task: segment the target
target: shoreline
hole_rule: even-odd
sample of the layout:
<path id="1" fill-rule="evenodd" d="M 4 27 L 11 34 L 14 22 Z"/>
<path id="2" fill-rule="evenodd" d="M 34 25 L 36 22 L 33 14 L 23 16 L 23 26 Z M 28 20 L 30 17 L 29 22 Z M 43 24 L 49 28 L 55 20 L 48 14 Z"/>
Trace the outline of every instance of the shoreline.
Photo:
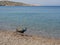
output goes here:
<path id="1" fill-rule="evenodd" d="M 43 37 L 35 36 L 33 35 L 21 34 L 17 32 L 13 31 L 9 31 L 5 30 L 4 32 L 4 30 L 0 30 L 0 45 L 60 45 L 60 39 L 47 38 Z"/>

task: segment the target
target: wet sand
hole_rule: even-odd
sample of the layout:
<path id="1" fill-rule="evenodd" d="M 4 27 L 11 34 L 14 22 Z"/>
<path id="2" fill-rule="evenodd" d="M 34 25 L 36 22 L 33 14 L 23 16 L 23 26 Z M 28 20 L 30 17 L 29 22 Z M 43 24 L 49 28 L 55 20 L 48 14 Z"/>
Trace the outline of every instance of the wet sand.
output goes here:
<path id="1" fill-rule="evenodd" d="M 60 39 L 47 38 L 42 37 L 38 36 L 27 35 L 25 34 L 18 33 L 14 31 L 4 31 L 0 30 L 0 45 L 60 45 Z"/>

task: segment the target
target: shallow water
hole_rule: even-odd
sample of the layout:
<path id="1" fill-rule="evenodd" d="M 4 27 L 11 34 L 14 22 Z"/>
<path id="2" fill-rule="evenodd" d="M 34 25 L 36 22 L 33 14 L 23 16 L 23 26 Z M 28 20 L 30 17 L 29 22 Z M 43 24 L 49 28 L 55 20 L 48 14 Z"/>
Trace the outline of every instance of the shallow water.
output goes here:
<path id="1" fill-rule="evenodd" d="M 0 6 L 0 29 L 5 30 L 15 30 L 18 26 L 22 26 L 23 24 L 23 26 L 28 28 L 28 31 L 26 33 L 30 34 L 41 35 L 51 37 L 60 38 L 60 7 L 58 6 L 57 8 L 56 6 L 52 7 L 53 6 L 50 7 L 46 6 L 45 8 L 44 6 L 38 7 L 30 7 L 26 6 L 28 7 L 20 6 L 10 6 L 12 7 L 8 6 Z"/>

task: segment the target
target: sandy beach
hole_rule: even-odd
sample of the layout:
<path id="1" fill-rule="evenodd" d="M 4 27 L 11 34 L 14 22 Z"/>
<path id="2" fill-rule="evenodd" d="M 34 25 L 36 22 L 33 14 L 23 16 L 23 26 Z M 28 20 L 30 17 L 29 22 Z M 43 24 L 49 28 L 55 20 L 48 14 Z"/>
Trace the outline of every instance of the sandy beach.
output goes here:
<path id="1" fill-rule="evenodd" d="M 0 45 L 60 45 L 60 40 L 58 39 L 45 38 L 43 37 L 34 36 L 23 34 L 18 33 L 14 31 L 1 31 L 0 29 Z"/>

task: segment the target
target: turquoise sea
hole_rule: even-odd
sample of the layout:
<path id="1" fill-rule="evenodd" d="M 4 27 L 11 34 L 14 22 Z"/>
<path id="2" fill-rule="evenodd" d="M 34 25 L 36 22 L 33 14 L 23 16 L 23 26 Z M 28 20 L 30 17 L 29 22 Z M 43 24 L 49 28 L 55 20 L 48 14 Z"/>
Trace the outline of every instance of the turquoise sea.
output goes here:
<path id="1" fill-rule="evenodd" d="M 37 6 L 38 7 L 32 6 L 33 7 L 25 6 L 0 6 L 0 30 L 15 30 L 18 26 L 22 26 L 23 24 L 23 26 L 28 28 L 29 29 L 25 32 L 28 34 L 40 35 L 44 36 L 48 37 L 46 36 L 56 38 L 60 38 L 60 7 L 58 6 L 39 6 L 41 7 Z"/>

